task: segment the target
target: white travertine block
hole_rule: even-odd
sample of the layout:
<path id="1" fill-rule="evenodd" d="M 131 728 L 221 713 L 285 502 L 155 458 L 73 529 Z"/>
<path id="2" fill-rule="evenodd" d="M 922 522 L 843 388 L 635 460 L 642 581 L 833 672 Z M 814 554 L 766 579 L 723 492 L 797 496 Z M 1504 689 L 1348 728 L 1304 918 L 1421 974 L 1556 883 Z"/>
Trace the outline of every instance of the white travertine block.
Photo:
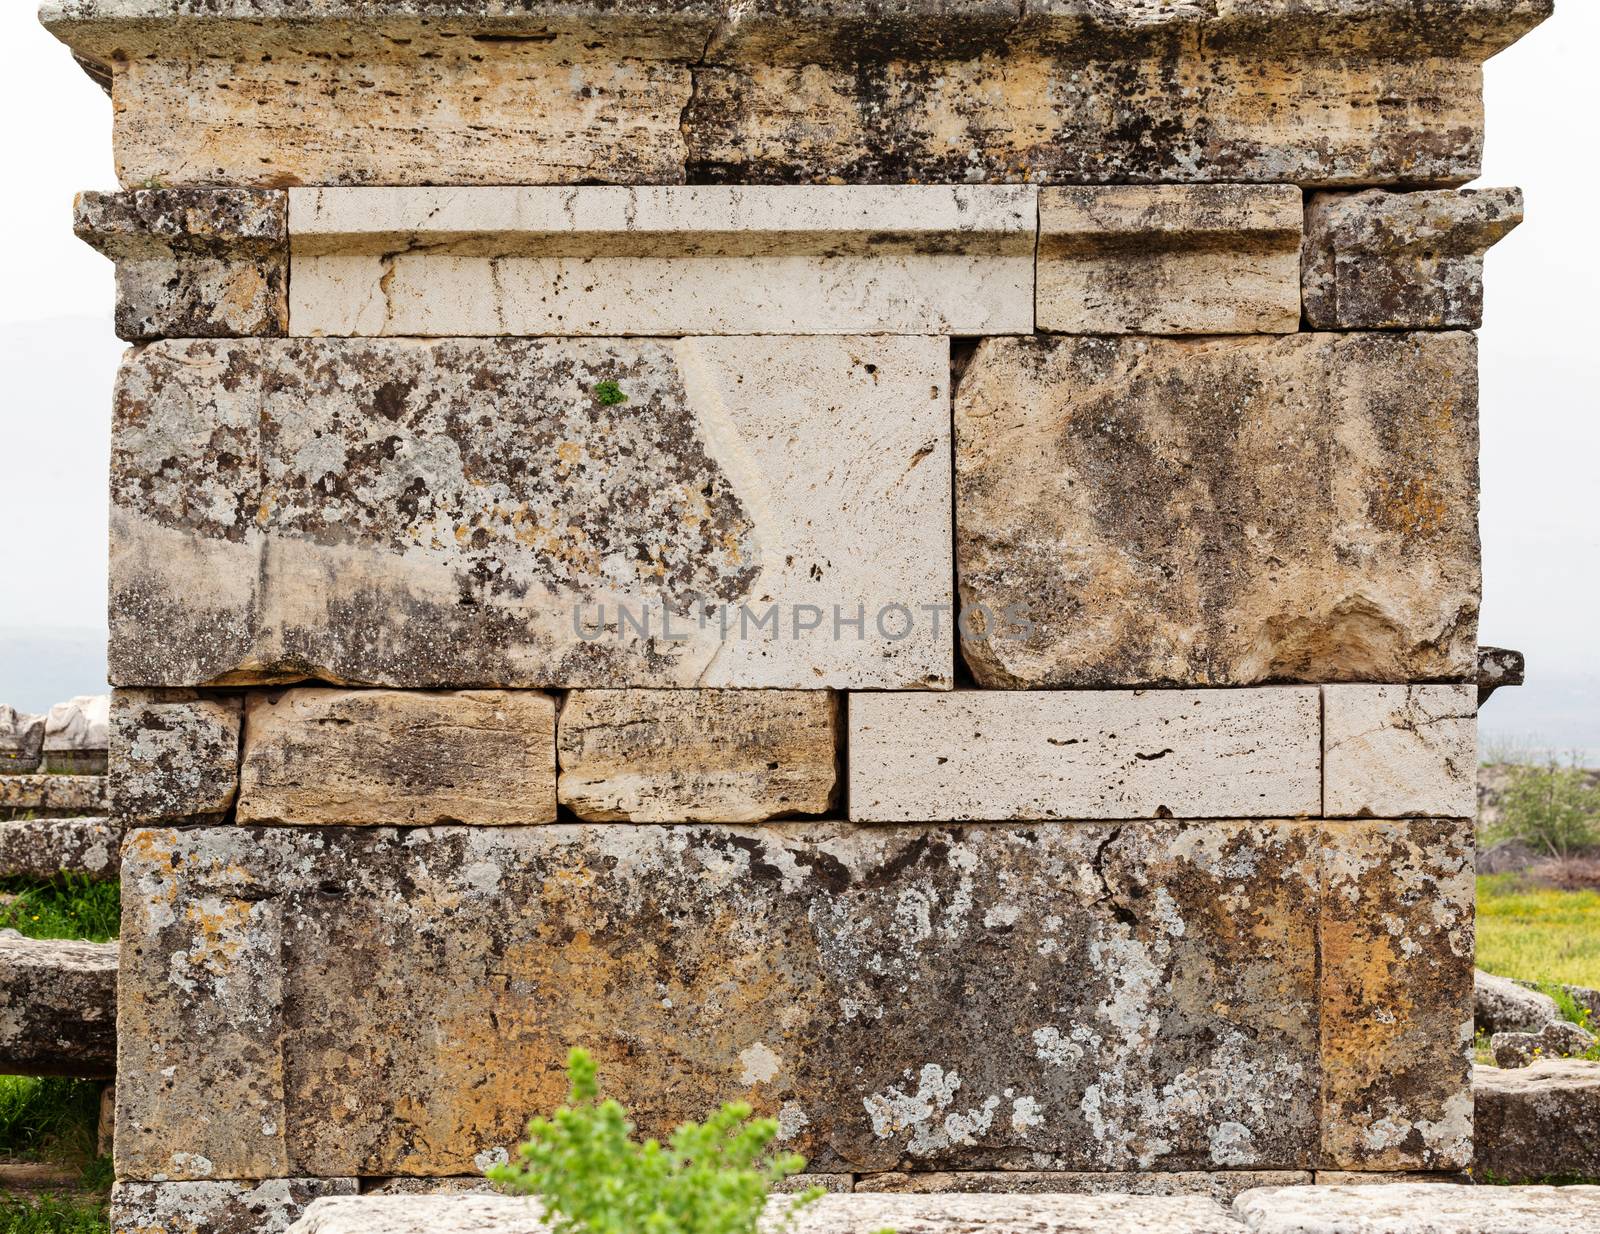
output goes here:
<path id="1" fill-rule="evenodd" d="M 314 188 L 290 190 L 291 334 L 340 336 L 840 334 L 995 334 L 1032 332 L 1036 195 L 1032 186 L 550 186 L 461 188 Z"/>
<path id="2" fill-rule="evenodd" d="M 850 818 L 861 822 L 1278 817 L 1317 814 L 1320 804 L 1319 709 L 1316 687 L 1270 687 L 1240 690 L 1072 691 L 966 691 L 938 694 L 853 694 L 849 706 Z"/>
<path id="3" fill-rule="evenodd" d="M 1471 818 L 1476 811 L 1476 688 L 1472 685 L 1324 685 L 1324 812 L 1329 818 L 1358 816 L 1394 818 L 1416 815 Z"/>

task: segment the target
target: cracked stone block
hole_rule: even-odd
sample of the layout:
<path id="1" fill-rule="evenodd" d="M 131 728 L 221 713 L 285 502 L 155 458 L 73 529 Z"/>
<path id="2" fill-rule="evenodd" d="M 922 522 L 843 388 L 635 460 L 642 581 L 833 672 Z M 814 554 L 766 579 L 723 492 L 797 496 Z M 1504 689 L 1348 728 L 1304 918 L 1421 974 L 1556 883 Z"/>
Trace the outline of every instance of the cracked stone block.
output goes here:
<path id="1" fill-rule="evenodd" d="M 1395 193 L 1375 189 L 1357 193 L 1314 193 L 1306 201 L 1303 259 L 1304 313 L 1312 329 L 1477 329 L 1483 322 L 1483 258 L 1488 249 L 1523 221 L 1523 197 L 1519 188 Z"/>
<path id="2" fill-rule="evenodd" d="M 1473 1068 L 1475 1127 L 1474 1173 L 1481 1179 L 1523 1184 L 1551 1178 L 1600 1178 L 1600 1062 L 1544 1058 L 1518 1069 L 1478 1066 Z"/>
<path id="3" fill-rule="evenodd" d="M 1473 1128 L 1470 1065 L 1474 1028 L 1473 968 L 1475 891 L 1473 821 L 1454 819 L 1325 823 L 1320 944 L 1321 1103 L 1323 1126 L 1320 1167 L 1356 1170 L 1461 1170 L 1472 1163 Z"/>
<path id="4" fill-rule="evenodd" d="M 324 825 L 509 825 L 553 822 L 556 818 L 555 699 L 535 691 L 458 691 L 428 692 L 304 688 L 275 693 L 251 692 L 246 702 L 237 822 Z"/>
<path id="5" fill-rule="evenodd" d="M 123 827 L 104 818 L 87 817 L 83 818 L 38 818 L 0 819 L 0 878 L 53 879 L 63 874 L 76 875 L 99 881 L 114 880 L 118 875 Z"/>
<path id="6" fill-rule="evenodd" d="M 203 338 L 285 334 L 288 320 L 289 263 L 286 196 L 283 192 L 248 188 L 188 188 L 80 193 L 74 202 L 74 231 L 81 239 L 116 262 L 117 301 L 115 320 L 117 336 L 133 343 L 166 337 Z"/>
<path id="7" fill-rule="evenodd" d="M 308 678 L 393 687 L 591 687 L 948 688 L 952 681 L 948 342 L 945 338 L 833 337 L 548 340 L 544 339 L 162 341 L 130 354 L 120 374 L 113 427 L 110 676 L 119 685 L 271 684 Z"/>
<path id="8" fill-rule="evenodd" d="M 1324 810 L 1327 817 L 1402 817 L 1410 815 L 1473 817 L 1477 806 L 1476 776 L 1477 768 L 1476 686 L 1470 685 L 1324 686 Z"/>
<path id="9" fill-rule="evenodd" d="M 819 1172 L 916 1170 L 1308 1170 L 1319 1145 L 1317 970 L 1321 827 L 1316 822 L 1150 822 L 1129 826 L 855 827 L 840 823 L 769 824 L 762 827 L 563 825 L 528 828 L 208 828 L 133 832 L 125 859 L 117 1162 L 119 1176 L 462 1175 L 478 1171 L 477 1157 L 519 1143 L 529 1113 L 552 1108 L 565 1096 L 561 1064 L 574 1041 L 592 1050 L 606 1090 L 626 1099 L 643 1135 L 661 1135 L 718 1099 L 748 1099 Z"/>
<path id="10" fill-rule="evenodd" d="M 0 929 L 0 1074 L 106 1078 L 114 1073 L 117 1026 L 118 944 L 25 938 L 11 929 Z"/>
<path id="11" fill-rule="evenodd" d="M 559 802 L 585 821 L 680 822 L 756 822 L 778 817 L 826 815 L 837 797 L 841 718 L 839 697 L 824 691 L 649 690 L 577 690 L 567 696 L 560 715 L 557 743 L 560 765 Z"/>
<path id="12" fill-rule="evenodd" d="M 53 817 L 104 813 L 107 807 L 106 776 L 37 774 L 33 775 L 0 775 L 0 816 L 19 813 L 40 817 Z"/>
<path id="13" fill-rule="evenodd" d="M 957 555 L 964 659 L 982 686 L 1243 685 L 1275 681 L 1467 679 L 1475 675 L 1479 592 L 1476 349 L 1470 334 L 1304 334 L 1200 339 L 1041 337 L 980 341 L 955 398 Z"/>
<path id="14" fill-rule="evenodd" d="M 1202 1195 L 1226 1203 L 1245 1190 L 1259 1187 L 1305 1185 L 1313 1181 L 1311 1171 L 1230 1170 L 1222 1171 L 1071 1172 L 1051 1171 L 1010 1171 L 891 1173 L 865 1175 L 854 1184 L 856 1192 L 888 1192 L 922 1194 L 963 1194 Z"/>
<path id="15" fill-rule="evenodd" d="M 324 1197 L 357 1195 L 360 1180 L 352 1178 L 272 1178 L 264 1180 L 222 1180 L 167 1182 L 117 1181 L 111 1193 L 109 1216 L 112 1234 L 284 1234 L 301 1219 L 309 1205 Z"/>
<path id="16" fill-rule="evenodd" d="M 1587 1234 L 1600 1220 L 1600 1187 L 1520 1187 L 1441 1185 L 1427 1181 L 1374 1185 L 1319 1185 L 1310 1187 L 1264 1189 L 1244 1194 L 1233 1203 L 1233 1212 L 1251 1234 L 1417 1234 L 1509 1234 L 1512 1230 L 1532 1234 Z"/>
<path id="17" fill-rule="evenodd" d="M 238 697 L 207 697 L 190 690 L 118 690 L 113 691 L 110 713 L 111 743 L 108 770 L 109 794 L 116 817 L 148 823 L 216 819 L 232 807 L 238 787 L 242 703 Z"/>
<path id="18" fill-rule="evenodd" d="M 995 334 L 1032 332 L 1036 209 L 1033 186 L 967 185 L 380 188 L 310 188 L 289 190 L 294 266 L 290 328 L 295 335 L 440 335 Z M 1298 320 L 1298 255 L 1292 279 Z M 1298 254 L 1299 196 L 1296 190 L 1294 217 Z"/>
<path id="19" fill-rule="evenodd" d="M 1155 335 L 1293 333 L 1300 328 L 1300 248 L 1303 217 L 1302 192 L 1294 185 L 1165 185 L 1044 188 L 1039 195 L 1037 329 L 1072 334 L 1142 333 Z"/>
<path id="20" fill-rule="evenodd" d="M 854 821 L 1111 819 L 1315 816 L 1320 806 L 1319 702 L 1312 687 L 1265 687 L 1230 691 L 981 691 L 855 694 L 849 706 L 850 816 Z"/>

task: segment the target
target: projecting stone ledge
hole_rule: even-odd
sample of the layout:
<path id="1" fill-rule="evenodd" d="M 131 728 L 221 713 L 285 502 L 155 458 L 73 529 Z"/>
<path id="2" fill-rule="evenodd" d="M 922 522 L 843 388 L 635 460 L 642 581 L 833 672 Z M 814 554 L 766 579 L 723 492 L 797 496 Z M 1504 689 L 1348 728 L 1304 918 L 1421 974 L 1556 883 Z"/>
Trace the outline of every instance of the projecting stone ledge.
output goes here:
<path id="1" fill-rule="evenodd" d="M 115 1072 L 118 944 L 30 939 L 8 929 L 0 931 L 0 1074 L 106 1077 Z"/>

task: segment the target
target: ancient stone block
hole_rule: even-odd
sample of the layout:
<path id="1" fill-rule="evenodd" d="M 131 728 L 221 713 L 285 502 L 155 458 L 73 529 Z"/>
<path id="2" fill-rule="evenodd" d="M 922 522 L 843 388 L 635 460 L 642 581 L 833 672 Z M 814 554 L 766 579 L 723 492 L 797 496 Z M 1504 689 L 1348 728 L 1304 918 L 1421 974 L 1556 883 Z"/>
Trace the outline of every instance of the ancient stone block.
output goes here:
<path id="1" fill-rule="evenodd" d="M 1480 645 L 1478 649 L 1477 672 L 1477 700 L 1480 708 L 1498 688 L 1523 685 L 1525 678 L 1525 657 L 1522 652 L 1510 649 Z"/>
<path id="2" fill-rule="evenodd" d="M 27 775 L 36 772 L 42 759 L 46 716 L 22 713 L 7 705 L 0 707 L 0 776 Z"/>
<path id="3" fill-rule="evenodd" d="M 531 824 L 553 822 L 556 816 L 555 700 L 536 691 L 460 691 L 428 692 L 303 688 L 276 694 L 252 693 L 247 700 L 237 822 L 340 825 Z"/>
<path id="4" fill-rule="evenodd" d="M 996 334 L 1032 332 L 1036 191 L 1030 186 L 831 186 L 795 187 L 540 187 L 291 189 L 294 264 L 291 328 L 296 335 L 439 335 Z M 1298 192 L 1292 280 L 1298 322 Z"/>
<path id="5" fill-rule="evenodd" d="M 849 707 L 850 817 L 857 821 L 1197 818 L 1316 815 L 1320 807 L 1319 703 L 1312 688 L 1271 687 L 1236 691 L 1131 691 L 892 693 L 853 695 Z"/>
<path id="6" fill-rule="evenodd" d="M 1524 1067 L 1540 1058 L 1560 1058 L 1582 1055 L 1597 1045 L 1595 1037 L 1578 1025 L 1564 1020 L 1558 1020 L 1535 1032 L 1508 1032 L 1495 1034 L 1489 1043 L 1496 1067 L 1504 1068 Z"/>
<path id="7" fill-rule="evenodd" d="M 1400 817 L 1411 815 L 1471 817 L 1476 811 L 1476 687 L 1471 685 L 1334 685 L 1323 689 L 1324 813 L 1330 817 Z"/>
<path id="8" fill-rule="evenodd" d="M 1136 337 L 994 339 L 980 343 L 955 397 L 957 551 L 964 659 L 985 686 L 1235 685 L 1265 682 L 1473 678 L 1479 590 L 1475 344 L 1470 334 L 1302 334 L 1279 337 L 1173 340 Z"/>
<path id="9" fill-rule="evenodd" d="M 919 1169 L 1307 1169 L 1319 1142 L 1317 974 L 1319 823 L 1155 823 L 1127 825 L 852 828 L 846 824 L 656 827 L 201 829 L 133 832 L 126 847 L 117 1162 L 120 1176 L 459 1175 L 475 1171 L 474 1156 L 516 1143 L 529 1112 L 552 1108 L 563 1095 L 562 1058 L 575 1041 L 594 1052 L 607 1090 L 626 1098 L 644 1134 L 659 1134 L 723 1098 L 743 1097 L 781 1122 L 785 1143 L 825 1172 Z"/>
<path id="10" fill-rule="evenodd" d="M 113 1074 L 116 1046 L 118 944 L 31 939 L 6 928 L 0 931 L 0 1074 L 100 1077 Z"/>
<path id="11" fill-rule="evenodd" d="M 1315 193 L 1306 202 L 1303 268 L 1305 317 L 1313 329 L 1474 329 L 1482 325 L 1484 253 L 1522 221 L 1522 193 L 1518 188 L 1456 191 Z"/>
<path id="12" fill-rule="evenodd" d="M 1473 1067 L 1474 1127 L 1474 1173 L 1479 1179 L 1513 1183 L 1533 1182 L 1551 1178 L 1600 1178 L 1600 1063 L 1573 1059 L 1541 1059 L 1524 1068 L 1509 1070 L 1484 1066 Z"/>
<path id="13" fill-rule="evenodd" d="M 648 691 L 579 690 L 569 694 L 562 709 L 558 735 L 560 803 L 584 820 L 650 822 L 753 822 L 777 817 L 826 814 L 837 796 L 840 713 L 838 697 L 823 691 L 652 690 Z"/>
<path id="14" fill-rule="evenodd" d="M 103 776 L 106 772 L 109 737 L 109 695 L 78 696 L 52 706 L 46 717 L 43 745 L 43 770 L 48 773 Z"/>
<path id="15" fill-rule="evenodd" d="M 1537 990 L 1529 989 L 1510 979 L 1475 970 L 1474 977 L 1475 1024 L 1478 1030 L 1491 1035 L 1502 1032 L 1536 1032 L 1561 1019 L 1559 1007 L 1553 998 Z"/>
<path id="16" fill-rule="evenodd" d="M 288 259 L 286 198 L 282 192 L 244 188 L 190 189 L 145 189 L 122 193 L 81 193 L 75 201 L 74 230 L 78 236 L 117 263 L 116 331 L 120 338 L 137 343 L 165 337 L 221 337 L 284 334 L 288 319 Z"/>
<path id="17" fill-rule="evenodd" d="M 1040 330 L 1082 334 L 1139 333 L 1159 335 L 1293 333 L 1300 325 L 1300 247 L 1303 211 L 1301 191 L 1294 185 L 1165 185 L 1046 188 L 1039 195 L 1037 326 Z"/>
<path id="18" fill-rule="evenodd" d="M 855 1183 L 855 1191 L 939 1194 L 1205 1195 L 1226 1204 L 1243 1191 L 1258 1187 L 1305 1185 L 1313 1181 L 1311 1171 L 1228 1170 L 1224 1171 L 1161 1171 L 1117 1172 L 1007 1171 L 892 1173 L 865 1175 Z"/>
<path id="19" fill-rule="evenodd" d="M 99 880 L 110 880 L 118 877 L 122 827 L 103 818 L 46 818 L 0 819 L 0 878 L 54 879 L 63 873 Z"/>
<path id="20" fill-rule="evenodd" d="M 233 804 L 239 781 L 241 701 L 238 697 L 205 697 L 191 691 L 116 690 L 110 708 L 111 749 L 107 776 L 112 807 L 117 817 L 148 823 L 221 817 Z"/>
<path id="21" fill-rule="evenodd" d="M 106 777 L 89 775 L 40 775 L 0 776 L 0 818 L 17 813 L 38 817 L 57 817 L 65 815 L 83 815 L 104 812 L 107 806 Z"/>
<path id="22" fill-rule="evenodd" d="M 259 1181 L 240 1180 L 165 1182 L 119 1181 L 112 1190 L 109 1215 L 112 1234 L 284 1234 L 314 1201 L 326 1196 L 355 1196 L 360 1181 L 353 1178 L 276 1178 Z"/>
<path id="23" fill-rule="evenodd" d="M 1328 1186 L 1265 1189 L 1242 1195 L 1233 1205 L 1234 1212 L 1252 1234 L 1365 1234 L 1380 1230 L 1388 1234 L 1482 1234 L 1525 1231 L 1529 1234 L 1587 1234 L 1600 1219 L 1600 1187 L 1543 1187 L 1443 1186 L 1426 1182 L 1396 1183 L 1380 1185 Z"/>
<path id="24" fill-rule="evenodd" d="M 1318 1163 L 1326 1168 L 1380 1170 L 1445 1170 L 1466 1168 L 1472 1160 L 1472 1099 L 1469 1084 L 1473 1021 L 1474 838 L 1471 819 L 1325 823 L 1320 935 L 1322 1152 Z"/>
<path id="25" fill-rule="evenodd" d="M 949 365 L 946 339 L 809 337 L 660 340 L 252 340 L 155 343 L 128 358 L 120 378 L 114 427 L 110 673 L 118 684 L 178 686 L 307 678 L 392 686 L 749 686 L 807 688 L 948 687 L 953 670 L 949 605 Z"/>

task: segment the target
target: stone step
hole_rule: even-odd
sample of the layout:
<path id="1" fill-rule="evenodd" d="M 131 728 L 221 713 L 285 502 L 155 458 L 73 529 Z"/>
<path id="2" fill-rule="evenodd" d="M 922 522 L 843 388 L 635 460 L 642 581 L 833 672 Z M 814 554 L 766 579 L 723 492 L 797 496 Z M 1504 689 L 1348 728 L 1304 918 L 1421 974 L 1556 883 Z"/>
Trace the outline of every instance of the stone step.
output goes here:
<path id="1" fill-rule="evenodd" d="M 119 870 L 122 828 L 103 816 L 0 820 L 0 878 L 50 879 L 62 874 L 80 875 L 99 880 L 116 879 Z"/>
<path id="2" fill-rule="evenodd" d="M 0 1074 L 110 1077 L 116 1064 L 116 995 L 119 944 L 29 939 L 12 930 L 0 930 L 0 1063 Z"/>

